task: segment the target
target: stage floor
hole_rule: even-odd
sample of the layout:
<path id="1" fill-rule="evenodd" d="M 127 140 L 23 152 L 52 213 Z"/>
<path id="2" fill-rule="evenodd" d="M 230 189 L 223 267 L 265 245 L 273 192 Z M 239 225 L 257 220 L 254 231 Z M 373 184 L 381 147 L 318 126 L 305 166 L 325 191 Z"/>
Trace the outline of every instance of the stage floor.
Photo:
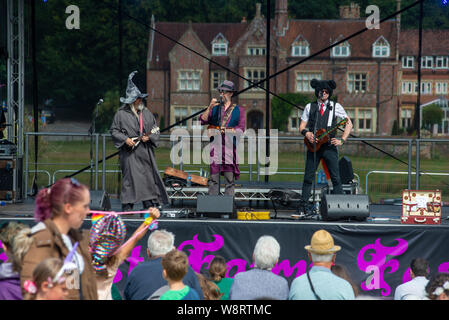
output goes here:
<path id="1" fill-rule="evenodd" d="M 370 204 L 369 210 L 370 214 L 369 218 L 365 221 L 349 221 L 345 223 L 368 224 L 401 224 L 400 220 L 402 213 L 402 205 L 378 204 Z M 5 218 L 33 218 L 34 213 L 34 199 L 28 198 L 22 202 L 13 204 L 8 204 L 0 207 L 0 219 Z M 340 223 L 343 221 L 321 221 L 316 219 L 294 219 L 291 215 L 295 213 L 295 210 L 277 208 L 277 216 L 274 208 L 264 208 L 259 206 L 253 211 L 270 211 L 270 221 L 286 221 L 309 222 L 334 223 Z M 178 202 L 170 209 L 179 208 L 188 208 L 193 214 L 195 211 L 195 201 L 182 201 L 184 206 L 180 207 Z M 449 206 L 442 206 L 442 225 L 449 225 Z M 121 211 L 121 204 L 119 199 L 110 198 L 111 210 L 117 212 Z M 241 221 L 236 219 L 220 219 L 196 217 L 194 215 L 188 218 L 182 218 L 182 220 L 210 220 Z M 240 203 L 236 203 L 238 211 L 246 211 L 250 209 L 245 202 Z M 122 219 L 143 219 L 138 215 L 125 215 Z M 133 209 L 137 211 L 142 209 L 142 204 L 136 204 Z M 175 218 L 166 218 L 162 217 L 161 220 L 172 220 Z"/>

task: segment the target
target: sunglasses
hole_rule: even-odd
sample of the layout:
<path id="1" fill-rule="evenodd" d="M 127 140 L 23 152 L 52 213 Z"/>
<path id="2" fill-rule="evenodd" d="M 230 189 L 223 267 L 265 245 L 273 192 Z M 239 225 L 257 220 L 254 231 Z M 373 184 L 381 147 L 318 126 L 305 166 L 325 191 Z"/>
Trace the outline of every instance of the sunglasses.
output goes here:
<path id="1" fill-rule="evenodd" d="M 322 90 L 321 92 L 328 94 L 330 93 L 326 90 Z"/>

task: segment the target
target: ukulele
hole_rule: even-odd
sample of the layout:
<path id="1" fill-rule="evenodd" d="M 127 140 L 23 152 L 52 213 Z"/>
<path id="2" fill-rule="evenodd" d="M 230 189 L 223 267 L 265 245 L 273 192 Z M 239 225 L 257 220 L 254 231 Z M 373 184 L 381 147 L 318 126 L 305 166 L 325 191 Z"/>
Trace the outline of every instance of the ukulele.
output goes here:
<path id="1" fill-rule="evenodd" d="M 333 127 L 330 129 L 326 131 L 326 129 L 321 129 L 317 130 L 316 135 L 317 140 L 316 145 L 316 151 L 318 151 L 322 145 L 328 142 L 329 142 L 329 134 L 331 133 L 341 126 L 345 125 L 347 121 L 347 117 L 339 122 Z M 315 152 L 314 149 L 314 144 L 312 143 L 305 137 L 304 142 L 310 152 Z"/>
<path id="2" fill-rule="evenodd" d="M 160 128 L 156 126 L 154 127 L 153 127 L 149 133 L 145 133 L 144 135 L 136 137 L 131 137 L 130 139 L 134 142 L 135 142 L 134 146 L 130 147 L 126 145 L 128 149 L 128 151 L 132 151 L 139 145 L 143 138 L 143 137 L 147 137 L 151 135 L 152 134 L 156 134 L 160 132 Z"/>

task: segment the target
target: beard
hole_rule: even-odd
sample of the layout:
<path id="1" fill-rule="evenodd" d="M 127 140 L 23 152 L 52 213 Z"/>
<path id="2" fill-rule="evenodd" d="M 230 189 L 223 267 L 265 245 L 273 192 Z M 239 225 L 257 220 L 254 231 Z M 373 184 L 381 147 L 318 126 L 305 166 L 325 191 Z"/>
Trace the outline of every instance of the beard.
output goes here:
<path id="1" fill-rule="evenodd" d="M 140 103 L 137 107 L 136 109 L 140 111 L 142 111 L 145 107 L 143 103 Z"/>

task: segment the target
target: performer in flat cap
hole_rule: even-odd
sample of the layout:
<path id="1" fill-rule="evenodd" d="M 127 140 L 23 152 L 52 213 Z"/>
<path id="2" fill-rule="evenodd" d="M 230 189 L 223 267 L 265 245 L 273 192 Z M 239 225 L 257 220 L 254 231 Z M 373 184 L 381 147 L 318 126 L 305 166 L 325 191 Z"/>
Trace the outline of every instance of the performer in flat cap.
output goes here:
<path id="1" fill-rule="evenodd" d="M 124 104 L 117 111 L 114 117 L 110 130 L 115 147 L 120 150 L 120 163 L 122 174 L 122 187 L 120 199 L 122 204 L 122 211 L 131 211 L 135 203 L 142 201 L 144 210 L 153 207 L 169 203 L 169 199 L 163 182 L 159 174 L 154 155 L 154 150 L 158 145 L 160 134 L 155 117 L 149 109 L 145 107 L 143 100 L 149 94 L 142 94 L 132 80 L 137 71 L 133 71 L 129 76 L 126 92 L 126 98 L 120 98 L 120 102 Z"/>
<path id="2" fill-rule="evenodd" d="M 341 138 L 336 138 L 336 129 L 329 134 L 329 142 L 321 145 L 319 149 L 315 152 L 308 150 L 307 154 L 304 180 L 302 188 L 302 198 L 304 205 L 303 209 L 305 214 L 312 214 L 313 210 L 312 206 L 309 202 L 312 187 L 312 183 L 315 177 L 315 173 L 322 158 L 323 159 L 331 178 L 334 194 L 342 194 L 343 190 L 339 172 L 337 147 L 344 144 L 353 127 L 352 123 L 341 104 L 329 100 L 333 91 L 336 87 L 336 83 L 332 80 L 323 80 L 311 79 L 311 87 L 315 89 L 315 94 L 318 101 L 307 104 L 301 117 L 301 121 L 299 129 L 302 135 L 304 135 L 312 146 L 314 143 L 314 132 L 322 129 L 329 130 L 337 125 L 337 118 L 347 119 L 345 128 Z M 316 158 L 313 154 L 316 153 Z"/>
<path id="3" fill-rule="evenodd" d="M 202 125 L 208 125 L 215 129 L 208 129 L 218 134 L 210 137 L 212 143 L 216 137 L 222 136 L 222 145 L 221 159 L 219 158 L 220 152 L 212 147 L 210 153 L 211 160 L 210 167 L 209 190 L 208 195 L 219 195 L 219 174 L 225 177 L 225 195 L 234 195 L 235 191 L 235 180 L 239 179 L 240 174 L 236 148 L 237 150 L 238 137 L 245 131 L 245 110 L 241 107 L 232 103 L 231 99 L 236 91 L 235 87 L 233 82 L 226 80 L 217 88 L 220 94 L 220 102 L 216 99 L 212 99 L 209 106 L 201 116 L 200 119 Z"/>

